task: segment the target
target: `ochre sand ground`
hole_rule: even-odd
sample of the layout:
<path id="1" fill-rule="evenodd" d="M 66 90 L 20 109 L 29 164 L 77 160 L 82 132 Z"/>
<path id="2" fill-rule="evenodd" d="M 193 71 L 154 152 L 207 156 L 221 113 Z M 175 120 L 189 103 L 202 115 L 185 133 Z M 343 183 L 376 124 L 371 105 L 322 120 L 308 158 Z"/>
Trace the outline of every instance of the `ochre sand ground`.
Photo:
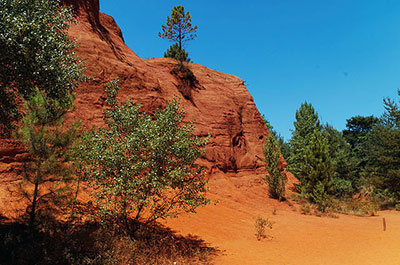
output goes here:
<path id="1" fill-rule="evenodd" d="M 184 214 L 175 219 L 170 219 L 165 223 L 173 230 L 185 236 L 189 234 L 203 240 L 207 246 L 217 249 L 217 255 L 213 261 L 216 265 L 239 265 L 254 264 L 261 265 L 265 264 L 276 265 L 400 265 L 400 211 L 383 211 L 372 217 L 361 217 L 342 215 L 336 218 L 302 215 L 297 204 L 292 201 L 292 207 L 286 202 L 278 202 L 267 197 L 267 187 L 261 180 L 261 176 L 250 175 L 244 174 L 226 174 L 214 175 L 210 181 L 210 191 L 208 197 L 214 200 L 220 200 L 218 204 L 199 208 L 195 214 Z M 255 236 L 254 222 L 258 215 L 274 222 L 272 230 L 267 230 L 268 238 L 258 241 Z M 17 205 L 10 202 L 11 198 L 6 196 L 6 186 L 4 182 L 0 187 L 0 214 L 5 213 L 13 215 L 13 210 Z M 382 217 L 385 217 L 387 225 L 386 231 L 383 231 Z M 276 208 L 276 215 L 272 214 Z"/>
<path id="2" fill-rule="evenodd" d="M 210 198 L 221 200 L 216 206 L 212 205 L 199 209 L 196 214 L 186 214 L 176 219 L 168 220 L 167 225 L 176 231 L 184 235 L 192 234 L 204 240 L 210 246 L 219 249 L 218 256 L 214 259 L 215 264 L 256 264 L 293 265 L 297 264 L 314 265 L 400 265 L 400 212 L 392 211 L 383 211 L 372 217 L 360 217 L 341 215 L 337 218 L 302 215 L 298 209 L 298 205 L 289 206 L 287 202 L 280 203 L 265 196 L 266 186 L 258 182 L 259 176 L 231 178 L 225 176 L 215 176 L 210 182 Z M 258 215 L 274 222 L 273 229 L 266 232 L 270 236 L 258 242 L 255 236 L 254 222 Z M 383 217 L 385 217 L 387 225 L 386 231 L 383 231 Z M 276 215 L 272 213 L 275 207 Z"/>

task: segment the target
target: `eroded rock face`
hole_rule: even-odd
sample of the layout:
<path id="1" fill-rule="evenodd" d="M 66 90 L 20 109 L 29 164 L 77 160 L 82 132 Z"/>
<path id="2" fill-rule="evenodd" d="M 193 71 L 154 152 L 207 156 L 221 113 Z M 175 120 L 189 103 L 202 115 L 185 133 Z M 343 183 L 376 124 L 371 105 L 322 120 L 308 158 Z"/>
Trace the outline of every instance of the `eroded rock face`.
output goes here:
<path id="1" fill-rule="evenodd" d="M 130 49 L 125 45 L 121 31 L 112 17 L 99 12 L 99 0 L 64 0 L 64 4 L 72 4 L 78 20 L 77 24 L 72 26 L 69 34 L 79 42 L 80 46 L 77 50 L 78 56 L 84 60 L 87 67 L 86 75 L 95 79 L 81 85 L 76 92 L 75 110 L 67 115 L 69 121 L 81 119 L 85 126 L 102 125 L 101 111 L 104 105 L 105 95 L 103 87 L 106 82 L 119 76 L 120 83 L 119 100 L 124 103 L 128 98 L 141 105 L 144 111 L 151 112 L 166 105 L 173 97 L 178 97 L 184 105 L 187 121 L 195 120 L 196 135 L 203 136 L 211 135 L 210 141 L 206 149 L 206 157 L 199 162 L 206 166 L 210 172 L 236 172 L 248 170 L 262 170 L 263 164 L 257 156 L 262 157 L 262 147 L 267 134 L 267 130 L 252 98 L 241 79 L 235 76 L 214 71 L 198 64 L 190 63 L 189 66 L 198 81 L 196 87 L 192 89 L 190 98 L 185 97 L 178 87 L 181 83 L 180 78 L 170 73 L 177 63 L 173 60 L 164 58 L 156 59 L 141 59 Z M 0 150 L 0 155 L 6 151 Z M 0 149 L 4 147 L 0 144 Z"/>

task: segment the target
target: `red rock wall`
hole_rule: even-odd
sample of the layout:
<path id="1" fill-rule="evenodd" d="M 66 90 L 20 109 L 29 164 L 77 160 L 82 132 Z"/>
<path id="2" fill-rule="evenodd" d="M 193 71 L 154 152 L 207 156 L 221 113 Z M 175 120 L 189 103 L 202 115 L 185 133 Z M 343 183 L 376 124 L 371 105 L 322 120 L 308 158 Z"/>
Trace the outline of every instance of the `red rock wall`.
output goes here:
<path id="1" fill-rule="evenodd" d="M 76 92 L 75 110 L 69 114 L 69 120 L 82 119 L 85 126 L 102 125 L 101 110 L 104 105 L 104 96 L 103 85 L 108 81 L 116 77 L 120 79 L 120 92 L 119 99 L 123 102 L 129 98 L 135 102 L 142 105 L 143 109 L 150 112 L 167 104 L 174 96 L 180 98 L 183 104 L 187 115 L 186 120 L 195 120 L 196 135 L 205 136 L 211 133 L 211 138 L 206 150 L 206 158 L 200 162 L 211 171 L 236 172 L 246 170 L 255 170 L 262 167 L 262 163 L 256 156 L 262 156 L 262 148 L 267 132 L 260 114 L 252 98 L 241 79 L 235 76 L 214 71 L 198 64 L 190 63 L 189 66 L 198 80 L 197 88 L 193 89 L 191 100 L 185 99 L 178 89 L 179 79 L 170 73 L 175 64 L 173 60 L 164 58 L 156 59 L 141 59 L 125 45 L 121 31 L 112 17 L 99 12 L 99 0 L 64 0 L 64 3 L 73 5 L 78 19 L 78 24 L 71 26 L 70 35 L 78 40 L 80 46 L 77 51 L 79 57 L 85 60 L 87 68 L 86 74 L 90 77 L 95 77 L 95 80 L 82 84 Z M 4 155 L 5 150 L 16 143 L 11 143 L 7 140 L 1 140 L 0 145 L 0 156 Z"/>

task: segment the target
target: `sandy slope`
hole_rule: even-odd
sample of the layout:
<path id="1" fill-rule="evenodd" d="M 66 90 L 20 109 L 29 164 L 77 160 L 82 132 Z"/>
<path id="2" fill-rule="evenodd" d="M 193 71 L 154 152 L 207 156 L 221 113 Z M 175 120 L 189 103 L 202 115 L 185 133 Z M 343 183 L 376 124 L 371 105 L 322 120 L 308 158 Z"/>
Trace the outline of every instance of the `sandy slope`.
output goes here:
<path id="1" fill-rule="evenodd" d="M 390 211 L 379 212 L 378 216 L 372 217 L 360 217 L 340 215 L 338 219 L 326 217 L 306 216 L 301 214 L 294 206 L 290 206 L 286 203 L 279 203 L 263 196 L 265 186 L 258 182 L 258 177 L 244 176 L 232 180 L 222 176 L 216 176 L 210 183 L 211 189 L 210 198 L 221 200 L 216 206 L 212 205 L 198 210 L 197 214 L 185 215 L 167 222 L 171 227 L 184 235 L 189 234 L 198 236 L 211 246 L 220 249 L 219 255 L 215 258 L 215 264 L 263 264 L 286 265 L 298 264 L 317 265 L 325 264 L 329 265 L 344 264 L 359 265 L 400 265 L 400 212 Z M 255 218 L 259 215 L 274 222 L 273 229 L 268 231 L 269 238 L 257 241 L 254 235 L 254 226 Z M 383 232 L 382 217 L 386 218 L 387 230 Z M 271 214 L 274 208 L 278 209 L 276 215 Z"/>

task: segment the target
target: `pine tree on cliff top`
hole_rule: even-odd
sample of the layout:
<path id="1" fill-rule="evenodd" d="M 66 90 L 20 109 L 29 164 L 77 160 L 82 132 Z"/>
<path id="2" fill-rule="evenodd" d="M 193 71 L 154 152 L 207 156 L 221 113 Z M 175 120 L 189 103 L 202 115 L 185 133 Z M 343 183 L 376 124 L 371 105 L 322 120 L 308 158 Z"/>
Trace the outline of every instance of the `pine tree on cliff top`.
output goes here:
<path id="1" fill-rule="evenodd" d="M 171 13 L 171 18 L 168 15 L 166 25 L 162 25 L 162 31 L 158 33 L 159 37 L 164 39 L 166 38 L 175 43 L 177 43 L 179 52 L 177 57 L 181 64 L 184 60 L 183 46 L 185 42 L 192 40 L 196 37 L 197 25 L 192 26 L 191 20 L 191 16 L 189 12 L 185 12 L 184 6 L 179 5 L 172 8 Z"/>

